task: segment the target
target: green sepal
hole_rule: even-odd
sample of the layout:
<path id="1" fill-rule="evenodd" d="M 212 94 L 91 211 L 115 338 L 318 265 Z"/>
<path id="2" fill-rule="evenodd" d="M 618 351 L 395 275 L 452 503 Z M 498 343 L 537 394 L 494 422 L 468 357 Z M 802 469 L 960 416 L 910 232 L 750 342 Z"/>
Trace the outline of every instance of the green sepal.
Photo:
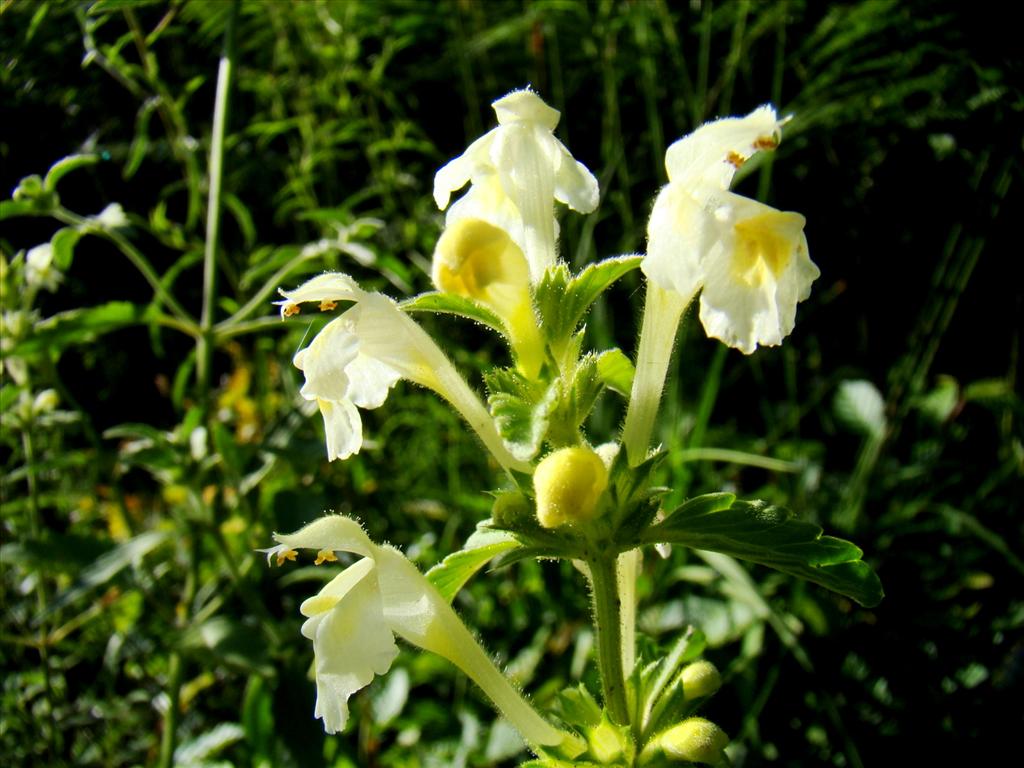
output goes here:
<path id="1" fill-rule="evenodd" d="M 479 524 L 462 549 L 447 556 L 425 574 L 444 599 L 450 603 L 468 580 L 489 562 L 501 554 L 521 546 L 519 542 L 509 533 L 488 526 L 489 520 Z"/>
<path id="2" fill-rule="evenodd" d="M 490 328 L 506 338 L 508 334 L 503 321 L 492 311 L 480 303 L 470 298 L 444 292 L 426 292 L 400 303 L 398 307 L 407 312 L 430 312 L 456 315 L 477 322 Z"/>
<path id="3" fill-rule="evenodd" d="M 873 607 L 881 601 L 883 592 L 879 579 L 870 566 L 861 559 L 863 552 L 850 542 L 823 534 L 821 527 L 798 519 L 790 510 L 760 501 L 738 501 L 725 505 L 730 494 L 708 494 L 689 501 L 669 514 L 664 521 L 642 532 L 638 543 L 651 544 L 663 542 L 718 552 L 767 566 L 811 581 L 852 599 L 866 607 Z"/>

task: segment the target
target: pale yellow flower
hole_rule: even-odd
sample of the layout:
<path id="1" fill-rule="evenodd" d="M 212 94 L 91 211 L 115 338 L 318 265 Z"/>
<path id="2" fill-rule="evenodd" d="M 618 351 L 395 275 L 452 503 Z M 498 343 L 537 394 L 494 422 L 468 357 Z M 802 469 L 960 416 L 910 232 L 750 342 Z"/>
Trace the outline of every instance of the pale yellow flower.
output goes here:
<path id="1" fill-rule="evenodd" d="M 516 90 L 493 102 L 499 125 L 471 144 L 461 156 L 452 160 L 437 172 L 434 183 L 434 199 L 441 210 L 447 207 L 451 194 L 471 182 L 475 188 L 487 188 L 488 206 L 495 210 L 502 223 L 497 223 L 492 216 L 484 219 L 505 229 L 525 253 L 532 281 L 537 282 L 556 258 L 555 246 L 557 229 L 552 207 L 556 200 L 579 212 L 588 213 L 596 208 L 599 197 L 597 181 L 586 167 L 575 160 L 564 145 L 553 134 L 561 114 L 546 104 L 531 90 Z"/>
<path id="2" fill-rule="evenodd" d="M 487 410 L 432 338 L 389 298 L 379 293 L 363 291 L 350 276 L 339 273 L 326 273 L 311 279 L 293 291 L 282 291 L 282 315 L 286 317 L 297 314 L 302 303 L 313 303 L 319 307 L 332 302 L 354 302 L 353 306 L 325 326 L 309 345 L 295 355 L 293 363 L 306 374 L 301 393 L 305 399 L 316 402 L 324 420 L 329 460 L 346 458 L 359 451 L 362 444 L 362 421 L 358 409 L 374 409 L 381 406 L 398 379 L 404 379 L 433 390 L 454 406 L 470 425 L 502 466 L 522 468 L 505 447 Z"/>
<path id="3" fill-rule="evenodd" d="M 388 671 L 398 652 L 395 636 L 449 660 L 478 684 L 530 744 L 552 746 L 561 743 L 566 736 L 543 719 L 496 668 L 445 599 L 402 553 L 390 546 L 374 544 L 356 522 L 343 516 L 326 516 L 289 535 L 274 535 L 280 545 L 267 551 L 268 559 L 278 553 L 306 549 L 318 552 L 349 552 L 361 558 L 334 578 L 318 594 L 302 603 L 300 610 L 307 618 L 301 632 L 313 642 L 317 691 L 315 715 L 323 719 L 326 732 L 335 733 L 344 728 L 348 718 L 348 700 L 351 695 Z"/>
<path id="4" fill-rule="evenodd" d="M 808 297 L 811 283 L 821 274 L 809 257 L 802 215 L 780 211 L 728 191 L 735 172 L 757 152 L 778 146 L 781 126 L 772 107 L 764 105 L 742 118 L 726 118 L 704 125 L 672 145 L 666 154 L 666 166 L 670 181 L 657 196 L 648 227 L 648 253 L 641 268 L 652 282 L 689 300 L 700 290 L 700 319 L 708 334 L 749 355 L 758 345 L 775 346 L 793 330 L 797 303 Z"/>

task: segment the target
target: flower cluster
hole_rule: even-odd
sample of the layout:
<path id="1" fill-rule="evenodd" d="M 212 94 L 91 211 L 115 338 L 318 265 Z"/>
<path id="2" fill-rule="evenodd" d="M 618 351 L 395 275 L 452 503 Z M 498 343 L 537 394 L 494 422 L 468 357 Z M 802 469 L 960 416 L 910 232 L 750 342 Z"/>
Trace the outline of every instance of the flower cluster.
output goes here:
<path id="1" fill-rule="evenodd" d="M 671 145 L 665 159 L 669 182 L 658 192 L 649 222 L 647 254 L 606 260 L 574 276 L 558 258 L 556 202 L 583 214 L 597 209 L 598 181 L 552 134 L 561 116 L 530 90 L 517 90 L 494 102 L 498 125 L 436 173 L 433 198 L 447 218 L 433 255 L 431 278 L 437 291 L 399 304 L 382 294 L 364 290 L 348 275 L 327 272 L 282 295 L 281 316 L 292 317 L 308 304 L 328 313 L 346 305 L 293 359 L 306 378 L 300 396 L 317 404 L 324 420 L 328 459 L 344 459 L 359 451 L 364 440 L 360 410 L 380 408 L 399 379 L 430 389 L 457 410 L 508 477 L 510 488 L 498 495 L 492 525 L 508 537 L 444 576 L 455 590 L 490 558 L 509 547 L 532 545 L 539 556 L 571 558 L 592 579 L 607 719 L 580 705 L 583 736 L 552 726 L 497 670 L 453 610 L 440 591 L 395 548 L 374 544 L 352 519 L 329 515 L 286 537 L 267 553 L 282 563 L 304 548 L 317 551 L 317 564 L 337 561 L 339 551 L 359 557 L 301 606 L 304 635 L 313 641 L 317 687 L 316 713 L 331 734 L 345 727 L 350 696 L 387 671 L 397 654 L 396 637 L 448 659 L 477 683 L 540 755 L 552 748 L 557 759 L 626 760 L 626 755 L 705 762 L 717 761 L 728 739 L 717 726 L 700 718 L 664 719 L 715 692 L 721 679 L 707 662 L 691 664 L 677 677 L 667 703 L 652 704 L 631 733 L 621 670 L 635 659 L 628 603 L 610 631 L 600 626 L 609 590 L 631 596 L 629 575 L 637 566 L 637 531 L 654 520 L 657 494 L 646 490 L 646 475 L 630 475 L 645 460 L 681 312 L 699 296 L 699 317 L 708 334 L 749 355 L 759 346 L 776 345 L 793 330 L 797 303 L 806 298 L 818 271 L 809 258 L 802 215 L 783 212 L 729 191 L 736 171 L 758 153 L 778 146 L 782 125 L 771 106 L 705 125 Z M 578 326 L 589 305 L 619 276 L 638 266 L 650 282 L 635 367 L 619 350 L 584 355 Z M 486 404 L 410 312 L 447 311 L 489 324 L 508 343 L 513 365 L 486 374 Z M 582 426 L 603 388 L 629 395 L 622 441 L 592 448 Z M 449 206 L 452 194 L 469 184 L 467 192 Z"/>

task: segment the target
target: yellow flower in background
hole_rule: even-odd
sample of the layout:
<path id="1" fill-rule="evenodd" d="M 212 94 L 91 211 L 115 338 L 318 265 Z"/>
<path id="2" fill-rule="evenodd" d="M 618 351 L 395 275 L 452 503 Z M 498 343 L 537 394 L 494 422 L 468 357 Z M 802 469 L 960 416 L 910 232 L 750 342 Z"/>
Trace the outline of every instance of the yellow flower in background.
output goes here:
<path id="1" fill-rule="evenodd" d="M 665 156 L 669 182 L 657 196 L 648 227 L 648 251 L 642 267 L 647 277 L 661 288 L 690 299 L 700 290 L 700 319 L 708 334 L 749 355 L 758 345 L 775 346 L 794 329 L 797 302 L 808 298 L 811 283 L 821 274 L 809 257 L 802 215 L 780 211 L 728 191 L 735 172 L 757 152 L 775 148 L 779 142 L 781 125 L 772 106 L 764 105 L 742 118 L 726 118 L 707 124 L 671 145 Z"/>
<path id="2" fill-rule="evenodd" d="M 516 90 L 493 102 L 499 125 L 472 143 L 461 156 L 452 160 L 437 172 L 434 183 L 434 199 L 440 209 L 446 209 L 452 193 L 473 182 L 472 194 L 482 188 L 488 190 L 479 197 L 503 222 L 499 223 L 491 216 L 481 217 L 507 231 L 524 252 L 532 281 L 537 282 L 548 267 L 555 263 L 557 227 L 552 206 L 556 200 L 581 213 L 589 213 L 596 208 L 599 198 L 597 181 L 586 167 L 575 160 L 564 145 L 552 135 L 561 115 L 529 90 Z"/>
<path id="3" fill-rule="evenodd" d="M 506 449 L 486 408 L 430 336 L 389 298 L 379 293 L 365 291 L 349 276 L 339 273 L 326 273 L 311 279 L 293 291 L 282 291 L 282 317 L 294 316 L 302 303 L 313 303 L 322 308 L 333 308 L 337 302 L 355 302 L 353 306 L 326 325 L 307 347 L 296 353 L 292 362 L 306 375 L 301 394 L 307 400 L 316 402 L 324 420 L 329 460 L 346 458 L 360 450 L 362 443 L 362 421 L 358 409 L 373 409 L 381 406 L 398 379 L 405 379 L 435 391 L 453 406 L 466 420 L 503 467 L 523 467 Z"/>
<path id="4" fill-rule="evenodd" d="M 327 733 L 340 732 L 348 720 L 348 697 L 388 671 L 398 651 L 394 636 L 449 660 L 479 685 L 496 706 L 530 744 L 548 746 L 560 744 L 566 736 L 543 719 L 499 671 L 445 599 L 402 553 L 392 547 L 375 545 L 356 522 L 343 516 L 326 516 L 289 535 L 274 535 L 279 546 L 266 550 L 268 558 L 293 555 L 299 549 L 315 550 L 325 561 L 324 553 L 349 552 L 361 558 L 334 578 L 318 594 L 304 601 L 299 609 L 306 618 L 301 634 L 313 641 L 317 692 L 315 715 L 323 720 Z"/>

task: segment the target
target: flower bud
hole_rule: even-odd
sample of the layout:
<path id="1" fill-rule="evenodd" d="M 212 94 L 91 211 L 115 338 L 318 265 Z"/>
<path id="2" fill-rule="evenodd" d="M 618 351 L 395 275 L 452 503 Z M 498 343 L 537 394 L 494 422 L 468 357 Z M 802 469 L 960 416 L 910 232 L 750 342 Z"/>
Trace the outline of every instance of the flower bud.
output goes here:
<path id="1" fill-rule="evenodd" d="M 729 744 L 729 737 L 715 724 L 703 718 L 693 716 L 661 734 L 659 741 L 662 749 L 670 759 L 708 764 L 714 764 L 722 759 L 724 748 Z"/>
<path id="2" fill-rule="evenodd" d="M 538 520 L 544 528 L 553 528 L 572 522 L 586 522 L 594 517 L 600 499 L 608 483 L 608 472 L 599 455 L 588 447 L 567 447 L 551 453 L 540 462 L 535 471 L 534 478 Z"/>
<path id="3" fill-rule="evenodd" d="M 721 676 L 716 667 L 712 663 L 705 660 L 700 660 L 685 667 L 680 674 L 680 679 L 686 700 L 692 700 L 709 696 L 717 691 L 721 686 Z"/>

